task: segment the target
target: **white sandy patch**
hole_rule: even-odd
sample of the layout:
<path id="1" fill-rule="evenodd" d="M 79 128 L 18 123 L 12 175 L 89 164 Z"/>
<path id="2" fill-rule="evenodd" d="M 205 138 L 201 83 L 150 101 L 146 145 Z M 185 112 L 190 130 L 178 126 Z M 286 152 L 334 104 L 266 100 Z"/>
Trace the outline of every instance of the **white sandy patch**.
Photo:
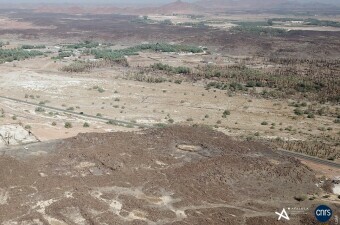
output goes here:
<path id="1" fill-rule="evenodd" d="M 7 203 L 7 202 L 9 198 L 8 191 L 4 190 L 5 189 L 0 189 L 0 205 L 8 204 Z"/>

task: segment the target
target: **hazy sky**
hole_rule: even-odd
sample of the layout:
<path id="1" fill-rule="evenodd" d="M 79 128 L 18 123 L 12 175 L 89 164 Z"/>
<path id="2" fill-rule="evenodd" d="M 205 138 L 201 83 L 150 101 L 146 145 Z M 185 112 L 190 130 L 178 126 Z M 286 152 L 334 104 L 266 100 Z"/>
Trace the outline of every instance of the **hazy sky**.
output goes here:
<path id="1" fill-rule="evenodd" d="M 14 3 L 18 2 L 22 3 L 26 2 L 33 3 L 37 2 L 42 3 L 40 2 L 51 3 L 95 3 L 107 3 L 111 4 L 120 3 L 127 3 L 125 2 L 134 3 L 141 3 L 139 4 L 146 3 L 163 3 L 172 2 L 176 0 L 0 0 L 0 2 L 9 2 Z M 186 0 L 186 2 L 192 2 L 195 0 Z"/>
<path id="2" fill-rule="evenodd" d="M 125 4 L 151 4 L 149 3 L 156 4 L 162 4 L 166 3 L 173 2 L 176 0 L 0 0 L 0 3 L 52 3 L 56 3 L 61 4 L 65 3 L 72 4 L 72 3 L 79 4 L 118 4 L 116 5 Z M 307 2 L 311 2 L 330 3 L 335 3 L 340 2 L 340 0 L 291 0 L 290 1 Z M 195 0 L 184 0 L 182 1 L 189 2 L 195 2 Z"/>

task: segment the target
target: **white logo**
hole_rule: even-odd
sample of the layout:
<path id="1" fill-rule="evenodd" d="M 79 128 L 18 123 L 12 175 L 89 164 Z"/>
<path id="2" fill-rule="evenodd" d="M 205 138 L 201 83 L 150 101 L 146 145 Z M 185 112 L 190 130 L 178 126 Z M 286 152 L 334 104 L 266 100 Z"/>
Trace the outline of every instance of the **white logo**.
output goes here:
<path id="1" fill-rule="evenodd" d="M 287 220 L 291 220 L 290 219 L 285 209 L 283 207 L 283 211 L 282 209 L 281 213 L 277 212 L 274 213 L 277 214 L 279 216 L 278 219 L 278 220 L 282 220 L 280 219 L 283 218 Z"/>

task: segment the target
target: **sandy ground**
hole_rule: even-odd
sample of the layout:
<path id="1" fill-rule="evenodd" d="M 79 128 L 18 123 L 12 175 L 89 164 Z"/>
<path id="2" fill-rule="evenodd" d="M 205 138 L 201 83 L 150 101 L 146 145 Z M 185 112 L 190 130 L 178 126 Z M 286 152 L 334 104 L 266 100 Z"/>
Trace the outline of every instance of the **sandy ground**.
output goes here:
<path id="1" fill-rule="evenodd" d="M 321 117 L 313 119 L 294 119 L 293 108 L 288 106 L 289 101 L 258 99 L 245 95 L 237 95 L 229 97 L 227 91 L 217 90 L 205 90 L 202 83 L 194 83 L 185 82 L 178 84 L 168 82 L 156 84 L 123 79 L 133 72 L 128 68 L 119 67 L 82 74 L 66 74 L 58 71 L 63 62 L 59 66 L 47 59 L 37 58 L 16 63 L 16 68 L 10 63 L 0 65 L 2 71 L 0 76 L 1 86 L 0 95 L 64 109 L 72 109 L 76 112 L 81 112 L 92 115 L 100 114 L 105 117 L 127 121 L 133 121 L 150 124 L 167 123 L 170 118 L 176 123 L 183 123 L 188 124 L 199 123 L 209 125 L 218 125 L 223 132 L 233 135 L 261 133 L 261 135 L 270 138 L 280 137 L 294 139 L 308 139 L 309 135 L 321 133 L 318 128 L 327 124 L 334 129 L 328 133 L 336 133 L 340 131 L 338 126 L 333 123 L 333 118 Z M 72 135 L 85 131 L 81 126 L 86 120 L 63 114 L 58 115 L 51 110 L 41 113 L 35 111 L 35 107 L 1 99 L 0 105 L 8 116 L 0 121 L 2 124 L 10 122 L 12 115 L 16 115 L 19 121 L 26 125 L 31 125 L 33 133 L 40 139 L 44 140 L 58 138 Z M 90 122 L 94 125 L 89 128 L 89 131 L 104 131 L 113 127 L 96 121 Z M 71 121 L 77 129 L 62 129 L 64 119 Z M 293 135 L 280 129 L 284 129 L 289 126 L 293 127 L 298 131 Z M 222 118 L 223 110 L 229 110 L 232 114 L 227 118 Z M 102 87 L 105 91 L 101 93 L 94 89 L 94 86 Z M 58 122 L 56 127 L 50 126 L 53 121 Z M 266 126 L 261 125 L 264 120 L 270 125 Z M 272 123 L 276 124 L 275 129 L 270 129 Z M 147 57 L 142 54 L 141 59 Z"/>

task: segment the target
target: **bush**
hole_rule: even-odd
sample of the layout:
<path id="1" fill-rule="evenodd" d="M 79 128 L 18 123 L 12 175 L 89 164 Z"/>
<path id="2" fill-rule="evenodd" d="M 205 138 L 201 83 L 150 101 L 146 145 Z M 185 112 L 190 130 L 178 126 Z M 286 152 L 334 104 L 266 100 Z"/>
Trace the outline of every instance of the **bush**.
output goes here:
<path id="1" fill-rule="evenodd" d="M 303 110 L 299 109 L 301 108 L 296 108 L 295 110 L 294 108 L 294 113 L 297 115 L 303 115 L 304 114 Z"/>
<path id="2" fill-rule="evenodd" d="M 155 127 L 162 128 L 166 127 L 166 124 L 162 123 L 158 123 L 154 125 Z"/>
<path id="3" fill-rule="evenodd" d="M 69 122 L 65 122 L 64 127 L 68 129 L 71 128 L 72 128 L 72 124 Z"/>
<path id="4" fill-rule="evenodd" d="M 83 124 L 83 127 L 87 128 L 90 127 L 90 124 L 86 122 Z"/>
<path id="5" fill-rule="evenodd" d="M 297 195 L 299 196 L 296 196 L 293 198 L 297 201 L 302 202 L 300 201 L 304 201 L 308 198 L 304 195 Z"/>
<path id="6" fill-rule="evenodd" d="M 293 129 L 293 127 L 291 126 L 289 126 L 285 128 L 285 130 L 290 131 L 294 130 Z"/>
<path id="7" fill-rule="evenodd" d="M 31 128 L 31 126 L 30 125 L 26 125 L 24 128 L 27 130 L 30 130 Z"/>
<path id="8" fill-rule="evenodd" d="M 45 112 L 45 109 L 42 107 L 38 107 L 34 109 L 36 110 L 34 111 L 39 112 Z"/>
<path id="9" fill-rule="evenodd" d="M 223 113 L 222 117 L 224 118 L 228 117 L 226 116 L 231 114 L 229 110 L 225 110 Z"/>
<path id="10" fill-rule="evenodd" d="M 170 123 L 174 123 L 174 120 L 170 118 L 168 121 Z"/>
<path id="11" fill-rule="evenodd" d="M 52 122 L 52 126 L 56 126 L 58 124 L 56 122 Z"/>
<path id="12" fill-rule="evenodd" d="M 315 115 L 313 113 L 309 113 L 307 117 L 308 118 L 315 118 Z"/>
<path id="13" fill-rule="evenodd" d="M 260 125 L 268 125 L 268 122 L 264 121 L 260 123 L 262 124 Z"/>
<path id="14" fill-rule="evenodd" d="M 97 89 L 99 93 L 102 93 L 106 91 L 102 88 L 100 87 Z"/>
<path id="15" fill-rule="evenodd" d="M 317 197 L 313 196 L 308 199 L 310 200 L 315 200 L 316 198 Z"/>
<path id="16" fill-rule="evenodd" d="M 114 125 L 120 125 L 118 123 L 113 120 L 109 120 L 107 123 L 107 124 Z"/>

